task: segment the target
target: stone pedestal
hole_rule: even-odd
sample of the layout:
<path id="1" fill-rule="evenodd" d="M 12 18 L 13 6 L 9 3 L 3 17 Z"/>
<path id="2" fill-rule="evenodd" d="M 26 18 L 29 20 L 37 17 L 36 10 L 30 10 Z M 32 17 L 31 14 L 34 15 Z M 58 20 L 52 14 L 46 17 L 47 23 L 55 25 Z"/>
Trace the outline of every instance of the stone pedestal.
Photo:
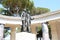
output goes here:
<path id="1" fill-rule="evenodd" d="M 11 33 L 10 40 L 15 40 L 16 31 L 16 27 L 11 26 L 14 28 L 11 28 Z"/>
<path id="2" fill-rule="evenodd" d="M 29 33 L 25 32 L 19 32 L 21 33 L 16 33 L 15 39 L 13 40 L 38 40 L 36 38 L 36 34 Z M 10 35 L 9 35 L 3 40 L 10 40 Z"/>
<path id="3" fill-rule="evenodd" d="M 16 36 L 16 40 L 36 40 L 36 35 L 31 33 L 23 32 L 19 32 L 21 33 L 17 33 Z"/>

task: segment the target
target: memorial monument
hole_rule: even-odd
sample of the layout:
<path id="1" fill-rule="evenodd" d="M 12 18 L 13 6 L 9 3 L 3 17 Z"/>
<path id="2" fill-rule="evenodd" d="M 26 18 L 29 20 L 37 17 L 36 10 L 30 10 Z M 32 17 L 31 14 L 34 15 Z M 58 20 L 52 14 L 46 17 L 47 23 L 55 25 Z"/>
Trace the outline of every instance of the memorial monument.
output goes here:
<path id="1" fill-rule="evenodd" d="M 11 16 L 0 15 L 0 40 L 3 40 L 3 31 L 4 31 L 4 27 L 10 27 L 11 28 L 11 37 L 10 40 L 22 40 L 22 38 L 24 38 L 24 40 L 26 39 L 26 40 L 29 40 L 29 39 L 27 39 L 28 37 L 33 37 L 30 39 L 33 40 L 34 39 L 35 40 L 36 39 L 36 36 L 35 35 L 31 35 L 33 33 L 34 34 L 36 33 L 34 32 L 35 30 L 34 29 L 32 33 L 29 33 L 26 31 L 27 29 L 23 31 L 26 31 L 26 32 L 21 32 L 16 34 L 16 30 L 15 31 L 16 27 L 20 27 L 20 25 L 24 25 L 22 24 L 21 17 L 11 17 Z M 46 24 L 46 22 L 49 22 L 50 25 L 52 26 L 51 28 L 53 28 L 54 25 L 54 28 L 57 28 L 56 24 L 57 24 L 56 22 L 59 22 L 59 20 L 58 19 L 60 19 L 60 10 L 57 11 L 54 11 L 54 12 L 49 12 L 50 13 L 42 14 L 42 15 L 35 15 L 35 16 L 31 16 L 31 18 L 34 18 L 34 20 L 31 20 L 31 24 L 33 28 L 32 29 L 36 27 L 33 27 L 33 24 L 34 26 L 37 26 L 35 25 L 36 24 L 40 23 L 39 25 L 41 24 L 42 27 L 42 37 L 43 37 L 43 40 L 51 40 L 49 39 L 48 25 Z M 55 30 L 54 33 L 57 33 L 55 32 L 56 31 L 55 29 L 52 30 L 52 34 L 53 36 L 52 36 L 52 40 L 58 40 L 58 37 L 57 37 L 58 35 L 56 34 L 57 36 L 55 36 L 55 34 L 53 34 L 53 30 Z M 23 17 L 22 20 L 24 21 Z M 56 21 L 53 21 L 56 20 Z M 53 23 L 51 24 L 51 23 Z M 54 24 L 52 25 L 52 24 Z M 18 34 L 20 34 L 18 35 Z M 18 38 L 16 39 L 16 38 Z M 34 38 L 32 39 L 32 38 Z M 25 18 L 25 17 L 24 17 Z M 25 20 L 26 21 L 26 20 Z M 51 21 L 52 21 L 52 22 Z M 24 23 L 24 22 L 23 22 Z M 28 22 L 29 23 L 29 22 Z M 51 22 L 51 23 L 50 22 Z M 54 23 L 55 23 L 55 24 Z M 26 27 L 26 26 L 25 26 Z M 2 31 L 2 32 L 1 31 Z M 16 35 L 16 36 L 15 36 Z M 17 36 L 18 35 L 18 36 Z M 20 36 L 19 35 L 20 35 Z M 25 36 L 26 35 L 26 36 Z M 18 37 L 19 36 L 19 37 Z M 25 38 L 26 37 L 26 38 Z"/>
<path id="2" fill-rule="evenodd" d="M 22 19 L 22 29 L 21 30 L 23 32 L 16 34 L 16 40 L 36 40 L 36 34 L 33 34 L 31 33 L 30 25 L 31 25 L 31 16 L 30 16 L 30 11 L 26 11 L 26 9 L 23 10 L 22 14 L 21 14 L 21 19 Z M 19 36 L 18 36 L 19 35 Z M 28 35 L 29 35 L 29 36 Z M 18 37 L 18 38 L 17 38 Z M 20 39 L 19 39 L 20 38 Z"/>
<path id="3" fill-rule="evenodd" d="M 27 32 L 31 32 L 30 28 L 31 22 L 31 20 L 30 11 L 26 11 L 26 9 L 24 9 L 21 15 L 22 23 L 22 31 Z"/>

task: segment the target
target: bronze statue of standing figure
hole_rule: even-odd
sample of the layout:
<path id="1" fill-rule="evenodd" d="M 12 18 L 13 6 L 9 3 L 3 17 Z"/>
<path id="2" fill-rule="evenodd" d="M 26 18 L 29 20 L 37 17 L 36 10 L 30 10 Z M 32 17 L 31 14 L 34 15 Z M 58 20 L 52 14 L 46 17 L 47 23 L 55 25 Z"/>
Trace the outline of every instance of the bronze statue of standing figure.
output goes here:
<path id="1" fill-rule="evenodd" d="M 30 26 L 31 24 L 31 20 L 30 11 L 26 11 L 26 9 L 24 9 L 21 15 L 22 23 L 22 31 L 25 32 L 31 32 Z"/>

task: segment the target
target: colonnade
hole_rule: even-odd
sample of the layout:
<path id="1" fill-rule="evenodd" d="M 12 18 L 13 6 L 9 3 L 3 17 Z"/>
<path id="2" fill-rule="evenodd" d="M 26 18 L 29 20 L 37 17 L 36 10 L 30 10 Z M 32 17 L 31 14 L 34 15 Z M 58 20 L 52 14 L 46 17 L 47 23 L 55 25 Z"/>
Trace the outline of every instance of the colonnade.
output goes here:
<path id="1" fill-rule="evenodd" d="M 41 23 L 43 35 L 43 40 L 49 40 L 49 37 L 48 26 L 46 22 L 42 23 Z M 13 25 L 11 28 L 11 35 L 10 40 L 15 40 L 16 29 L 16 25 L 15 28 Z M 4 27 L 5 25 L 4 24 L 0 24 L 0 40 L 1 40 L 5 39 L 3 37 L 4 31 Z M 32 30 L 34 28 L 31 28 L 31 29 L 33 34 L 33 31 L 37 31 L 36 30 Z M 33 27 L 33 26 L 32 25 L 32 27 Z"/>
<path id="2" fill-rule="evenodd" d="M 54 11 L 54 12 L 49 12 L 50 13 L 42 14 L 42 15 L 30 16 L 35 19 L 31 21 L 32 22 L 32 25 L 35 23 L 36 24 L 36 23 L 41 23 L 42 26 L 42 32 L 43 32 L 43 40 L 49 40 L 48 25 L 46 24 L 47 21 L 57 20 L 57 19 L 60 19 L 60 10 Z M 3 31 L 4 31 L 4 28 L 6 23 L 12 24 L 15 25 L 15 24 L 21 24 L 22 25 L 21 23 L 21 18 L 20 17 L 8 17 L 8 16 L 0 15 L 0 40 L 3 40 L 3 34 L 5 33 Z M 15 33 L 16 33 L 16 30 L 15 30 L 17 26 L 12 26 L 10 25 L 11 28 L 11 39 L 10 40 L 15 40 Z M 53 35 L 52 37 L 54 37 L 55 39 L 58 39 L 55 37 Z M 36 30 L 31 31 L 34 33 L 34 31 L 36 31 Z M 51 26 L 55 26 L 51 24 Z M 3 23 L 2 25 L 1 23 Z M 55 32 L 56 34 L 58 34 Z M 55 30 L 55 29 L 52 29 Z M 33 26 L 32 26 L 33 27 Z M 53 28 L 53 27 L 52 27 Z M 33 28 L 32 29 L 33 29 Z M 34 28 L 35 29 L 35 28 Z M 54 32 L 53 32 L 54 33 Z M 54 34 L 55 35 L 55 34 Z"/>

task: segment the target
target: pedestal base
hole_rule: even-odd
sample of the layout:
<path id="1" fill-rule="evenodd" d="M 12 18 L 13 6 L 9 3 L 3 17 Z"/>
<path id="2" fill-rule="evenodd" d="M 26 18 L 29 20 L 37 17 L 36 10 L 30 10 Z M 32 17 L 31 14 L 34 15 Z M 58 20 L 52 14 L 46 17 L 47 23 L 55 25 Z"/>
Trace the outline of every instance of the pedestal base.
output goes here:
<path id="1" fill-rule="evenodd" d="M 31 33 L 23 32 L 19 32 L 21 33 L 17 33 L 16 36 L 16 40 L 36 40 L 36 35 Z"/>
<path id="2" fill-rule="evenodd" d="M 15 40 L 36 40 L 36 34 L 29 33 L 25 32 L 19 32 L 21 33 L 16 33 L 16 35 Z M 10 35 L 9 35 L 4 39 L 6 40 L 10 40 Z"/>

